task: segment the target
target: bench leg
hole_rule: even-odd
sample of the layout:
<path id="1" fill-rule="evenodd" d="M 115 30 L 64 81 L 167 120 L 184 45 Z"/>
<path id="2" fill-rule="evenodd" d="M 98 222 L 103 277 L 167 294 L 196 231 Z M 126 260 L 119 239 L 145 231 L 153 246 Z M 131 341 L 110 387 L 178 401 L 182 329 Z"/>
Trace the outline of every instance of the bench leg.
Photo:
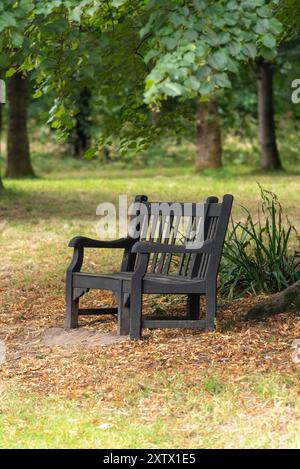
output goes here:
<path id="1" fill-rule="evenodd" d="M 78 326 L 78 316 L 79 302 L 79 298 L 78 298 L 74 300 L 73 297 L 73 291 L 72 287 L 70 283 L 68 284 L 67 282 L 66 301 L 66 311 L 65 328 L 68 329 L 77 328 Z"/>
<path id="2" fill-rule="evenodd" d="M 142 293 L 140 289 L 134 291 L 131 295 L 130 300 L 130 338 L 138 340 L 141 339 L 142 327 Z"/>
<path id="3" fill-rule="evenodd" d="M 205 330 L 208 331 L 213 331 L 215 328 L 215 321 L 217 305 L 216 287 L 215 285 L 209 287 L 206 293 L 206 307 L 205 326 Z"/>
<path id="4" fill-rule="evenodd" d="M 198 320 L 199 319 L 200 307 L 200 295 L 196 294 L 189 294 L 187 300 L 187 317 L 194 320 Z"/>
<path id="5" fill-rule="evenodd" d="M 128 298 L 128 294 L 124 294 L 123 292 L 119 292 L 118 297 L 118 327 L 117 334 L 120 335 L 128 335 L 130 331 L 130 308 Z"/>
<path id="6" fill-rule="evenodd" d="M 79 297 L 86 291 L 82 288 L 78 297 L 74 299 L 73 278 L 73 272 L 79 272 L 81 268 L 83 261 L 83 248 L 75 248 L 73 253 L 73 257 L 71 262 L 67 270 L 66 281 L 66 309 L 65 328 L 70 329 L 78 327 L 78 317 L 79 301 Z"/>

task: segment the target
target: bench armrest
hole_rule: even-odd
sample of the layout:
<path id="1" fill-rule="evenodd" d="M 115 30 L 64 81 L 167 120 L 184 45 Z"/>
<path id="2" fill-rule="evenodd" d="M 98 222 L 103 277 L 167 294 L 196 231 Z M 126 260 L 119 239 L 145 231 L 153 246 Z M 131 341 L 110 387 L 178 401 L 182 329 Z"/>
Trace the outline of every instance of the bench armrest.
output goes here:
<path id="1" fill-rule="evenodd" d="M 175 253 L 189 253 L 193 254 L 204 253 L 210 253 L 215 247 L 215 240 L 208 240 L 202 243 L 194 243 L 192 242 L 185 245 L 171 245 L 159 243 L 151 242 L 137 242 L 133 245 L 132 252 L 135 253 Z"/>
<path id="2" fill-rule="evenodd" d="M 77 236 L 71 239 L 68 246 L 74 248 L 117 248 L 130 249 L 134 244 L 136 240 L 129 238 L 123 238 L 115 240 L 110 240 L 102 241 L 80 236 Z"/>

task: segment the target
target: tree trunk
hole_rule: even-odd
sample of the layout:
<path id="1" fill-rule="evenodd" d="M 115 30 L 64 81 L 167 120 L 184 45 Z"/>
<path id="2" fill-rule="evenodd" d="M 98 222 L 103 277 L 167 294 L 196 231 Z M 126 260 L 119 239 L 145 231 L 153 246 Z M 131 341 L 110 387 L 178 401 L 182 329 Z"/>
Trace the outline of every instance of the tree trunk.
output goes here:
<path id="1" fill-rule="evenodd" d="M 0 102 L 0 158 L 2 155 L 2 139 L 3 121 L 2 106 Z M 0 163 L 0 192 L 3 188 L 3 186 L 1 172 L 1 161 Z"/>
<path id="2" fill-rule="evenodd" d="M 2 155 L 2 142 L 3 122 L 3 112 L 2 107 L 6 101 L 6 95 L 5 84 L 3 80 L 1 80 L 2 78 L 2 74 L 0 70 L 0 159 Z M 1 164 L 1 160 L 0 162 L 0 191 L 4 188 L 2 180 Z"/>
<path id="3" fill-rule="evenodd" d="M 31 164 L 28 134 L 27 127 L 27 91 L 26 80 L 20 72 L 16 72 L 10 79 L 8 85 L 8 101 L 9 105 L 8 116 L 7 154 L 7 176 L 13 178 L 34 176 L 34 172 Z"/>
<path id="4" fill-rule="evenodd" d="M 274 116 L 273 95 L 273 67 L 272 63 L 262 59 L 258 60 L 257 75 L 258 101 L 259 136 L 261 147 L 261 165 L 262 169 L 282 169 L 282 166 L 276 142 L 276 129 Z"/>
<path id="5" fill-rule="evenodd" d="M 79 96 L 78 103 L 79 112 L 76 116 L 76 123 L 73 141 L 74 141 L 74 149 L 73 153 L 75 157 L 81 157 L 90 148 L 91 134 L 90 130 L 91 124 L 91 107 L 90 109 L 91 93 L 88 88 L 84 88 L 81 92 Z"/>
<path id="6" fill-rule="evenodd" d="M 254 320 L 273 315 L 280 313 L 289 312 L 300 312 L 300 280 L 295 283 L 284 290 L 280 292 L 275 294 L 255 306 L 248 311 L 246 315 L 246 320 Z"/>
<path id="7" fill-rule="evenodd" d="M 197 132 L 196 155 L 196 163 L 195 161 L 196 170 L 200 171 L 205 169 L 220 168 L 222 164 L 221 160 L 222 154 L 221 132 L 219 124 L 218 106 L 217 101 L 212 100 L 205 102 L 199 104 L 197 112 Z"/>

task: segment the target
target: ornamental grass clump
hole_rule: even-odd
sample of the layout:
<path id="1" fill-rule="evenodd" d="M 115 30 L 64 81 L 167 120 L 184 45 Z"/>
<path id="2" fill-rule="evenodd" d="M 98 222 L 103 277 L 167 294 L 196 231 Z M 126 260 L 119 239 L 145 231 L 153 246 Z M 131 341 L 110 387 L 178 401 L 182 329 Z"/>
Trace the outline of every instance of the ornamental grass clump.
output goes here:
<path id="1" fill-rule="evenodd" d="M 224 247 L 219 280 L 220 293 L 231 298 L 244 296 L 249 293 L 272 293 L 280 291 L 300 279 L 300 265 L 299 254 L 295 250 L 295 243 L 299 237 L 294 226 L 283 213 L 283 209 L 275 193 L 265 190 L 259 185 L 261 197 L 258 209 L 258 217 L 256 221 L 247 208 L 243 207 L 246 215 L 246 221 L 236 223 L 231 218 L 231 226 Z"/>

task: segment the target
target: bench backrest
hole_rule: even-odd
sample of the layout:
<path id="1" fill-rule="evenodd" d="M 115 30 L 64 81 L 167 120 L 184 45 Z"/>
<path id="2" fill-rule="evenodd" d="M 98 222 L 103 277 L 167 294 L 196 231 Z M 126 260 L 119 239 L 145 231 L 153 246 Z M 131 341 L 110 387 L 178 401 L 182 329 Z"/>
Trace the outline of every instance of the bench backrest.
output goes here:
<path id="1" fill-rule="evenodd" d="M 212 267 L 211 272 L 216 275 L 218 270 L 231 209 L 233 197 L 229 195 L 224 195 L 222 203 L 218 203 L 218 197 L 209 197 L 205 204 L 191 203 L 149 202 L 146 196 L 136 196 L 135 201 L 135 207 L 139 212 L 138 221 L 135 225 L 139 235 L 135 240 L 165 243 L 169 245 L 184 244 L 191 242 L 199 242 L 211 239 L 216 240 L 216 247 L 212 254 L 184 254 L 156 253 L 151 255 L 149 263 L 148 272 L 154 274 L 167 274 L 190 278 L 205 278 L 210 264 Z M 134 254 L 125 253 L 122 270 L 133 270 L 136 258 Z"/>

